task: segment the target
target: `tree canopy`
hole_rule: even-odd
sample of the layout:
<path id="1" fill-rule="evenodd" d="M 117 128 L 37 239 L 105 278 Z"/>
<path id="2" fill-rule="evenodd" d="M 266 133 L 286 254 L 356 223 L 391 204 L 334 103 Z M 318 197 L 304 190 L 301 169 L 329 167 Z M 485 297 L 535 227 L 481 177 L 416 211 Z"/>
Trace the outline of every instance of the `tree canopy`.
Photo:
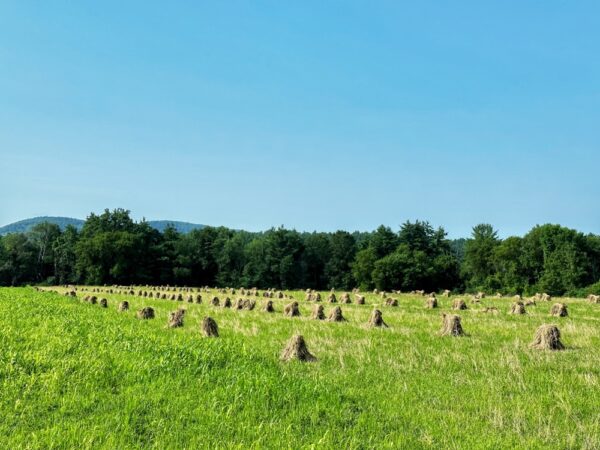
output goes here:
<path id="1" fill-rule="evenodd" d="M 524 236 L 501 239 L 491 224 L 476 224 L 469 239 L 449 240 L 443 228 L 435 228 L 424 221 L 406 222 L 396 231 L 382 225 L 372 232 L 302 233 L 280 227 L 257 233 L 233 230 L 223 227 L 206 227 L 181 234 L 171 226 L 159 232 L 144 221 L 134 222 L 128 210 L 116 209 L 98 215 L 90 214 L 80 231 L 70 225 L 64 229 L 48 223 L 40 223 L 27 232 L 10 234 L 0 238 L 0 285 L 19 285 L 28 283 L 147 284 L 234 286 L 291 289 L 304 288 L 349 290 L 353 288 L 408 291 L 413 290 L 499 291 L 506 294 L 544 292 L 554 295 L 600 290 L 600 237 L 556 225 L 536 226 Z"/>

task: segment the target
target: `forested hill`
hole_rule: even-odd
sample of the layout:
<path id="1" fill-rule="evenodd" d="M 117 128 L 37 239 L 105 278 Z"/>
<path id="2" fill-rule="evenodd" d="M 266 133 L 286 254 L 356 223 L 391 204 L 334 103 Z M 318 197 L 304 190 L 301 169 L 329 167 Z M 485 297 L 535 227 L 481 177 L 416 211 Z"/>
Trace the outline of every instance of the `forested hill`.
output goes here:
<path id="1" fill-rule="evenodd" d="M 0 236 L 12 233 L 22 233 L 30 231 L 36 225 L 40 223 L 47 222 L 58 225 L 63 232 L 67 226 L 71 225 L 80 230 L 85 222 L 84 220 L 68 217 L 40 216 L 19 221 L 0 227 Z M 196 229 L 203 229 L 205 225 L 179 221 L 159 220 L 147 221 L 150 226 L 161 232 L 165 230 L 168 225 L 172 225 L 177 231 L 184 234 Z"/>

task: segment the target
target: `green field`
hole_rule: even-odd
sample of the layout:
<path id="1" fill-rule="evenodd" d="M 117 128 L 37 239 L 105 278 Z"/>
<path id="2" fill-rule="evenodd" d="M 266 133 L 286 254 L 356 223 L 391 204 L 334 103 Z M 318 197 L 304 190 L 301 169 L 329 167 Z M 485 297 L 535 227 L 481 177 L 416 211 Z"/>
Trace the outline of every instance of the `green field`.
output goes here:
<path id="1" fill-rule="evenodd" d="M 26 288 L 0 288 L 0 448 L 340 448 L 600 448 L 600 306 L 581 299 L 559 299 L 568 305 L 569 317 L 548 317 L 552 302 L 537 302 L 525 316 L 507 315 L 512 299 L 485 299 L 478 305 L 465 298 L 470 309 L 459 312 L 467 337 L 440 337 L 441 312 L 449 311 L 452 299 L 440 298 L 439 310 L 423 309 L 423 296 L 396 295 L 400 307 L 383 307 L 381 297 L 368 293 L 365 305 L 341 304 L 347 322 L 338 323 L 310 320 L 311 303 L 305 302 L 303 292 L 289 292 L 300 302 L 301 318 L 283 317 L 283 306 L 291 300 L 274 299 L 276 313 L 261 312 L 262 296 L 253 312 L 212 307 L 207 300 L 214 294 L 203 293 L 202 305 L 105 293 L 93 294 L 109 299 L 108 309 L 80 301 L 86 293 L 80 287 L 77 298 Z M 555 322 L 561 331 L 565 351 L 538 351 L 527 348 L 538 325 Z M 278 357 L 287 340 L 296 333 L 303 334 L 317 363 L 281 362 Z M 199 330 L 200 321 L 208 314 L 219 324 L 220 338 L 203 338 Z M 183 328 L 167 329 L 167 314 L 181 305 L 188 309 Z M 378 305 L 390 329 L 370 329 L 365 326 L 374 305 Z M 157 311 L 155 320 L 137 320 L 134 313 L 143 306 L 152 306 Z M 116 306 L 121 299 L 130 301 L 131 311 L 118 313 Z M 485 306 L 497 306 L 499 315 L 480 312 Z M 324 301 L 326 312 L 332 307 Z"/>

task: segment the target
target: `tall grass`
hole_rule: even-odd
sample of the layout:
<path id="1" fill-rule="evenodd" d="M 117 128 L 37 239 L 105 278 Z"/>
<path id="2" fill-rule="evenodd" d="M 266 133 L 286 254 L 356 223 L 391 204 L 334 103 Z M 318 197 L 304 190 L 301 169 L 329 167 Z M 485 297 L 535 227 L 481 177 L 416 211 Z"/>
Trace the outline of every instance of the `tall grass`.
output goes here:
<path id="1" fill-rule="evenodd" d="M 309 320 L 312 304 L 304 302 L 304 293 L 292 293 L 300 303 L 302 318 L 283 318 L 282 309 L 289 300 L 273 300 L 277 313 L 260 312 L 261 298 L 255 311 L 237 311 L 213 307 L 205 300 L 201 305 L 121 295 L 93 294 L 109 298 L 108 310 L 57 294 L 25 288 L 0 288 L 0 448 L 475 448 L 600 448 L 600 306 L 575 299 L 560 299 L 569 306 L 569 318 L 549 318 L 550 302 L 528 307 L 526 316 L 509 316 L 510 299 L 484 299 L 481 306 L 469 303 L 469 310 L 459 312 L 468 337 L 440 337 L 441 312 L 449 310 L 452 299 L 441 298 L 439 310 L 424 310 L 422 297 L 400 295 L 398 308 L 384 307 L 380 297 L 367 294 L 367 305 L 341 305 L 348 322 L 336 323 Z M 541 323 L 555 323 L 560 327 L 567 350 L 558 352 L 533 351 L 527 346 Z M 286 341 L 296 332 L 304 336 L 318 363 L 280 362 L 278 357 Z M 198 326 L 207 314 L 219 324 L 220 338 L 202 339 Z M 167 329 L 168 313 L 181 306 L 187 308 L 183 328 Z M 369 329 L 365 326 L 376 303 L 390 329 Z M 134 313 L 143 306 L 153 306 L 158 316 L 153 320 L 137 320 Z M 116 312 L 119 300 L 129 300 L 130 312 Z M 480 313 L 482 306 L 498 306 L 499 315 Z"/>

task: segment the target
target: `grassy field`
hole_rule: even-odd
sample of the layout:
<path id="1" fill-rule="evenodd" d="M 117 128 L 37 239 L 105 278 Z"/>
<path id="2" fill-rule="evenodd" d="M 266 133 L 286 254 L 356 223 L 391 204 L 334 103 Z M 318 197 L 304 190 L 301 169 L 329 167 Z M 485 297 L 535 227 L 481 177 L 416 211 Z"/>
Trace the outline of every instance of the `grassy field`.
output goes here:
<path id="1" fill-rule="evenodd" d="M 486 299 L 460 312 L 467 337 L 440 337 L 441 313 L 450 309 L 452 299 L 440 298 L 440 309 L 424 310 L 422 297 L 396 294 L 400 307 L 383 307 L 381 297 L 367 294 L 367 305 L 341 305 L 348 322 L 336 323 L 309 320 L 311 306 L 300 292 L 290 292 L 300 301 L 301 318 L 285 318 L 281 312 L 288 300 L 274 299 L 276 314 L 211 307 L 205 292 L 202 305 L 183 303 L 188 310 L 183 328 L 167 329 L 167 315 L 182 303 L 117 294 L 93 294 L 109 299 L 108 309 L 86 303 L 78 299 L 30 288 L 0 288 L 0 448 L 326 448 L 583 448 L 600 449 L 600 306 L 578 299 L 560 299 L 568 305 L 570 317 L 558 318 L 548 316 L 552 303 L 539 302 L 524 316 L 507 315 L 512 299 Z M 562 332 L 565 351 L 538 351 L 527 348 L 538 325 L 555 322 Z M 278 357 L 287 340 L 296 332 L 305 336 L 310 351 L 319 359 L 317 363 L 281 362 Z M 198 324 L 208 314 L 218 322 L 221 336 L 215 340 L 201 337 Z M 365 325 L 374 305 L 378 304 L 390 329 L 368 329 Z M 155 320 L 136 320 L 135 311 L 143 306 L 156 308 Z M 129 300 L 132 309 L 122 314 L 115 309 L 119 300 Z M 499 315 L 481 313 L 483 306 L 497 306 Z"/>

